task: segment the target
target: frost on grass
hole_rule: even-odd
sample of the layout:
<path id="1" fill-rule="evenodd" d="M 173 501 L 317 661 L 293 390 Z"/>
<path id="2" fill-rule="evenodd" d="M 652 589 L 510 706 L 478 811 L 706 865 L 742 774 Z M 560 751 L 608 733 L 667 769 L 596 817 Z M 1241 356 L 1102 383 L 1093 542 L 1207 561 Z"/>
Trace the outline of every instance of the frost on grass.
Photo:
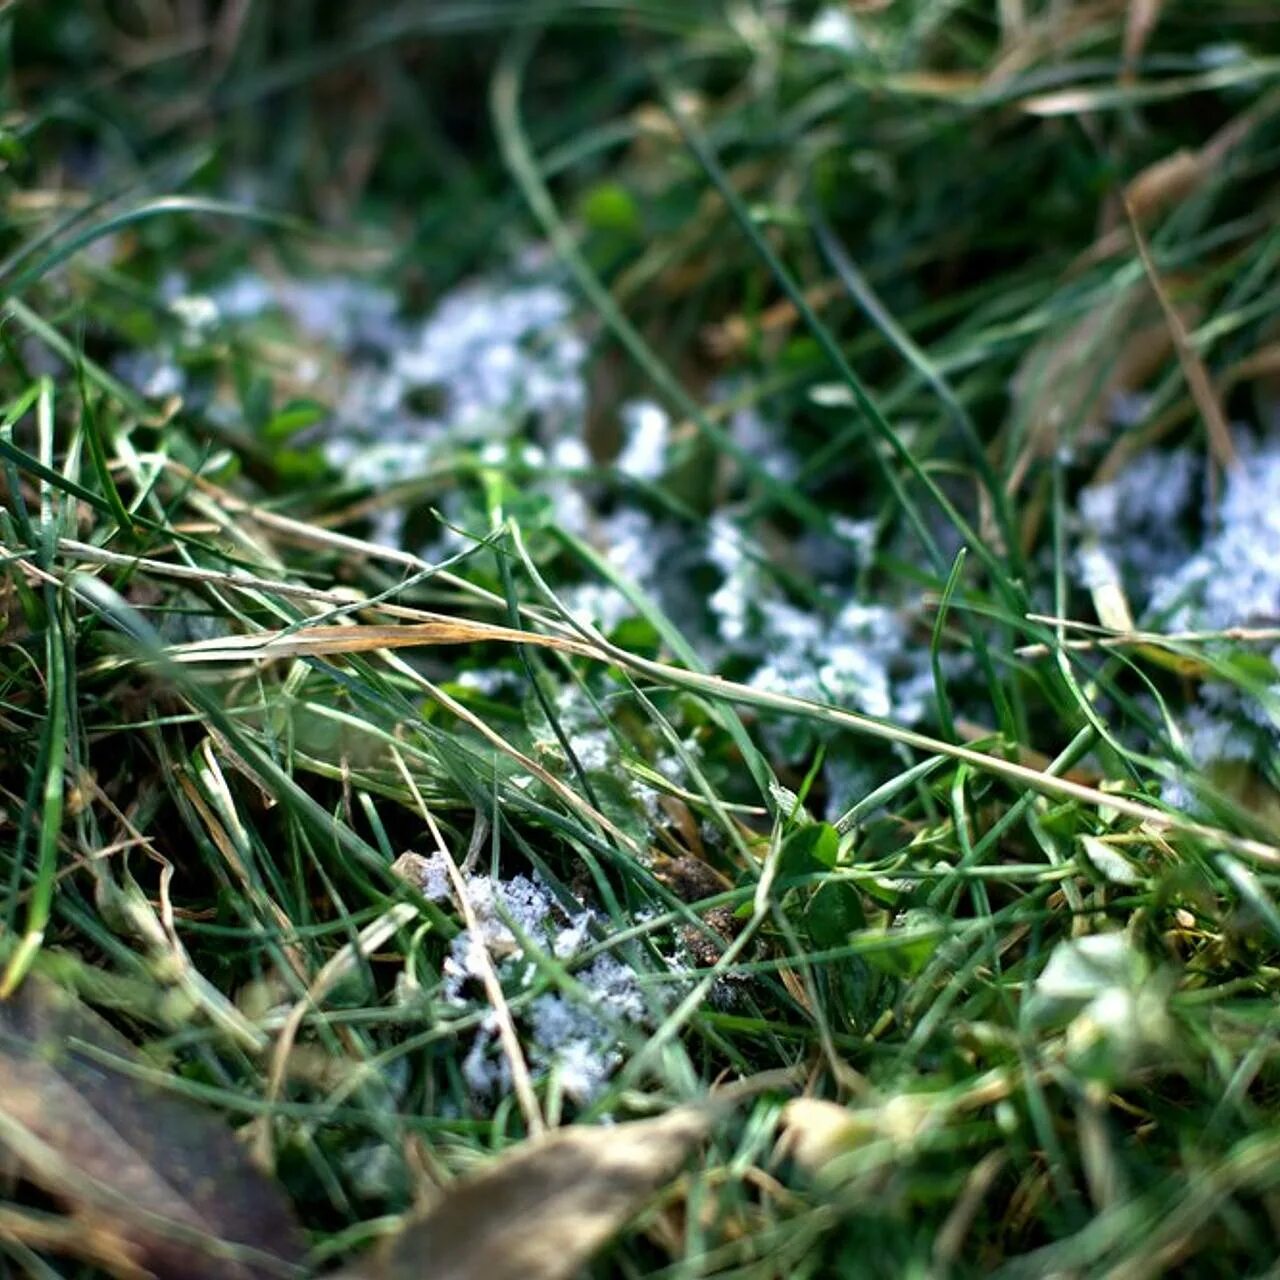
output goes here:
<path id="1" fill-rule="evenodd" d="M 823 702 L 904 725 L 917 725 L 932 715 L 936 689 L 927 646 L 918 637 L 920 622 L 912 607 L 859 588 L 858 579 L 871 564 L 877 528 L 872 521 L 841 520 L 831 534 L 805 534 L 794 547 L 819 598 L 799 603 L 785 592 L 764 551 L 730 515 L 723 510 L 712 516 L 707 527 L 707 556 L 721 580 L 708 599 L 724 662 L 745 666 L 745 683 L 760 691 Z M 834 819 L 883 780 L 878 766 L 844 735 L 829 740 L 823 770 L 827 817 Z M 773 717 L 762 721 L 762 735 L 776 757 L 795 766 L 811 757 L 818 733 L 791 718 Z M 943 666 L 948 677 L 963 675 L 968 658 L 958 653 Z"/>
<path id="2" fill-rule="evenodd" d="M 1076 570 L 1084 586 L 1093 587 L 1108 571 L 1123 582 L 1142 625 L 1165 631 L 1222 631 L 1238 628 L 1276 627 L 1280 620 L 1280 439 L 1274 435 L 1259 441 L 1238 430 L 1239 465 L 1223 475 L 1216 493 L 1210 488 L 1202 461 L 1189 449 L 1142 453 L 1109 483 L 1088 488 L 1081 495 L 1078 514 L 1084 536 Z M 1195 766 L 1255 761 L 1280 746 L 1280 723 L 1276 714 L 1280 687 L 1247 692 L 1224 681 L 1208 681 L 1200 686 L 1198 697 L 1184 712 L 1179 728 L 1185 753 Z M 1186 800 L 1184 789 L 1172 785 L 1165 797 L 1179 803 Z M 1280 652 L 1270 655 L 1273 670 Z"/>
<path id="3" fill-rule="evenodd" d="M 539 878 L 521 875 L 504 878 L 464 873 L 467 896 L 476 917 L 476 930 L 464 929 L 452 941 L 442 969 L 441 998 L 459 1011 L 485 1004 L 481 985 L 486 959 L 495 967 L 509 1001 L 540 984 L 540 968 L 533 956 L 539 953 L 569 969 L 582 994 L 543 989 L 520 1008 L 517 1016 L 523 1049 L 535 1073 L 555 1073 L 566 1096 L 585 1104 L 598 1094 L 622 1060 L 618 1026 L 648 1024 L 649 1010 L 634 971 L 611 955 L 583 958 L 602 922 L 592 909 L 564 910 Z M 479 1097 L 489 1098 L 510 1088 L 509 1066 L 501 1050 L 496 1023 L 491 1013 L 484 1018 L 463 1061 L 462 1071 L 469 1088 Z M 414 859 L 413 873 L 424 894 L 437 902 L 449 899 L 453 890 L 443 855 Z"/>
<path id="4" fill-rule="evenodd" d="M 1083 554 L 1092 557 L 1095 574 L 1099 554 L 1120 568 L 1125 584 L 1133 590 L 1175 571 L 1192 552 L 1192 538 L 1187 517 L 1203 478 L 1202 462 L 1188 448 L 1168 452 L 1150 451 L 1141 454 L 1111 482 L 1086 488 L 1079 498 L 1079 513 L 1088 538 Z"/>
<path id="5" fill-rule="evenodd" d="M 834 703 L 873 716 L 917 724 L 927 713 L 927 692 L 920 683 L 928 665 L 921 666 L 920 646 L 911 644 L 909 620 L 892 604 L 846 597 L 832 589 L 816 607 L 801 607 L 784 595 L 760 550 L 752 545 L 742 528 L 722 511 L 708 521 L 708 558 L 721 575 L 721 583 L 708 600 L 724 645 L 754 663 L 747 683 L 760 690 Z"/>
<path id="6" fill-rule="evenodd" d="M 534 536 L 539 522 L 554 523 L 592 547 L 606 568 L 573 581 L 553 576 L 559 596 L 572 614 L 610 634 L 641 612 L 631 588 L 677 624 L 693 646 L 758 689 L 830 702 L 865 713 L 915 724 L 928 714 L 933 680 L 912 633 L 916 620 L 895 601 L 870 594 L 864 583 L 880 532 L 876 521 L 836 517 L 827 531 L 769 532 L 768 554 L 753 541 L 759 531 L 714 506 L 705 534 L 624 485 L 602 483 L 587 446 L 587 344 L 567 293 L 545 264 L 524 262 L 446 293 L 419 321 L 405 317 L 393 292 L 345 276 L 290 280 L 245 272 L 195 299 L 184 280 L 165 285 L 183 334 L 230 324 L 263 333 L 279 350 L 279 330 L 300 336 L 294 380 L 331 411 L 307 437 L 344 481 L 375 495 L 372 537 L 439 561 L 471 548 L 490 522 L 480 486 L 467 480 L 425 490 L 413 484 L 468 462 L 506 473 L 522 526 Z M 736 374 L 714 387 L 715 399 L 736 401 L 724 429 L 765 474 L 786 484 L 798 480 L 803 465 L 784 420 L 765 412 Z M 614 475 L 658 486 L 679 464 L 671 418 L 657 402 L 636 399 L 607 407 L 623 429 Z M 563 710 L 576 758 L 589 773 L 620 773 L 617 743 L 593 711 L 583 719 L 569 694 Z M 130 373 L 153 394 L 182 389 L 183 369 L 165 354 Z M 425 527 L 411 546 L 407 502 L 433 506 L 442 519 L 430 543 Z M 770 734 L 773 747 L 788 761 L 797 761 L 813 743 L 811 731 Z M 748 496 L 759 480 L 744 468 L 726 466 L 720 480 L 727 494 Z M 794 565 L 804 596 L 781 586 L 774 560 Z M 474 670 L 466 678 L 480 691 L 497 685 Z M 549 725 L 534 730 L 555 746 Z"/>
<path id="7" fill-rule="evenodd" d="M 295 391 L 329 404 L 330 416 L 319 436 L 324 458 L 348 483 L 379 492 L 422 477 L 469 449 L 506 463 L 508 445 L 525 465 L 542 466 L 559 452 L 578 466 L 585 461 L 581 440 L 586 402 L 585 341 L 574 323 L 570 296 L 556 283 L 518 266 L 507 276 L 474 281 L 446 294 L 422 321 L 405 319 L 395 292 L 349 276 L 271 277 L 246 270 L 205 293 L 193 292 L 181 277 L 164 281 L 160 290 L 173 322 L 165 344 L 142 357 L 120 357 L 117 375 L 150 398 L 198 392 L 181 359 L 229 327 L 260 326 L 273 339 L 273 358 L 278 360 L 280 327 L 295 341 L 295 360 L 282 374 Z M 376 537 L 399 543 L 405 527 L 401 514 L 393 511 L 377 524 Z M 209 411 L 225 417 L 231 406 L 214 404 Z M 521 456 L 523 447 L 537 451 L 532 461 Z"/>
<path id="8" fill-rule="evenodd" d="M 618 740 L 602 723 L 600 714 L 581 688 L 575 685 L 568 685 L 561 691 L 554 709 L 559 726 L 580 766 L 589 774 L 616 770 L 618 763 Z M 560 747 L 553 728 L 543 715 L 539 720 L 544 727 L 543 740 L 551 750 L 559 751 Z"/>
<path id="9" fill-rule="evenodd" d="M 670 417 L 661 407 L 649 401 L 637 401 L 623 407 L 621 414 L 625 435 L 624 446 L 616 461 L 617 468 L 624 473 L 638 479 L 652 481 L 660 479 L 666 468 L 666 452 L 670 430 Z"/>

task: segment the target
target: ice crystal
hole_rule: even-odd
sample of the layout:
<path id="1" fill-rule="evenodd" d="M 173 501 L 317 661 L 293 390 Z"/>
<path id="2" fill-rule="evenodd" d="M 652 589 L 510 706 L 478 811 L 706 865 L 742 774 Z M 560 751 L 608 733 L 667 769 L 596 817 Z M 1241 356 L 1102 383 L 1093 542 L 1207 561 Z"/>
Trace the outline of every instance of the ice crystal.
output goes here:
<path id="1" fill-rule="evenodd" d="M 862 40 L 853 16 L 844 9 L 830 5 L 822 8 L 814 16 L 805 34 L 805 38 L 808 43 L 842 53 L 855 53 L 862 47 Z"/>
<path id="2" fill-rule="evenodd" d="M 367 282 L 347 276 L 269 279 L 246 271 L 229 280 L 209 296 L 221 316 L 240 322 L 277 310 L 288 317 L 302 333 L 313 339 L 321 339 L 348 355 L 360 347 L 375 351 L 390 351 L 404 340 L 403 330 L 396 317 L 399 307 L 394 293 Z"/>
<path id="3" fill-rule="evenodd" d="M 566 293 L 549 284 L 506 285 L 479 282 L 449 293 L 407 346 L 395 352 L 391 373 L 407 388 L 436 388 L 443 399 L 441 414 L 452 431 L 468 438 L 510 435 L 512 414 L 533 413 L 553 429 L 552 434 L 580 417 L 585 406 L 585 384 L 581 375 L 586 346 L 569 322 L 570 304 Z"/>
<path id="4" fill-rule="evenodd" d="M 1168 452 L 1148 451 L 1139 455 L 1112 480 L 1084 489 L 1078 502 L 1081 521 L 1094 546 L 1116 566 L 1115 575 L 1136 591 L 1177 567 L 1189 554 L 1188 513 L 1193 506 L 1202 471 L 1199 459 L 1188 448 Z M 1081 561 L 1081 575 L 1103 570 L 1102 561 L 1096 558 Z"/>
<path id="5" fill-rule="evenodd" d="M 415 325 L 401 318 L 394 293 L 349 277 L 275 280 L 244 272 L 210 294 L 209 304 L 223 319 L 240 322 L 275 312 L 286 317 L 303 335 L 326 344 L 346 363 L 325 445 L 327 460 L 352 483 L 378 490 L 421 475 L 460 447 L 475 446 L 493 466 L 516 460 L 541 467 L 550 456 L 557 467 L 581 467 L 588 461 L 580 443 L 560 449 L 561 441 L 580 436 L 586 400 L 585 343 L 573 324 L 569 296 L 555 284 L 539 279 L 479 280 L 447 293 L 425 320 Z M 528 430 L 536 433 L 527 456 L 505 450 Z M 566 486 L 552 495 L 557 510 L 571 511 L 573 491 Z M 395 537 L 400 523 L 388 518 L 387 531 Z M 582 515 L 570 524 L 579 532 Z"/>
<path id="6" fill-rule="evenodd" d="M 1216 494 L 1201 483 L 1203 465 L 1188 449 L 1140 454 L 1109 483 L 1084 490 L 1079 501 L 1080 522 L 1088 538 L 1076 561 L 1083 584 L 1092 587 L 1122 577 L 1145 624 L 1164 630 L 1226 630 L 1234 627 L 1275 625 L 1280 614 L 1280 439 L 1255 440 L 1238 430 L 1239 465 L 1226 471 Z M 1254 697 L 1223 681 L 1207 681 L 1200 687 L 1198 700 L 1185 710 L 1180 727 L 1185 750 L 1193 763 L 1203 767 L 1219 761 L 1250 761 L 1280 737 L 1273 698 Z M 1171 802 L 1189 800 L 1179 785 L 1170 783 L 1167 797 Z M 1196 494 L 1205 488 L 1203 510 L 1197 510 Z M 1192 538 L 1197 527 L 1205 531 L 1197 546 Z"/>
<path id="7" fill-rule="evenodd" d="M 483 975 L 486 962 L 495 966 L 505 986 L 525 986 L 536 978 L 537 970 L 523 950 L 527 945 L 571 966 L 592 942 L 598 918 L 589 910 L 566 912 L 557 904 L 550 890 L 538 878 L 519 875 L 503 878 L 472 874 L 464 876 L 468 900 L 475 916 L 475 929 L 463 929 L 452 941 L 443 966 L 441 992 L 446 1001 L 461 1008 L 470 1007 L 475 992 L 470 983 Z M 601 954 L 577 970 L 576 980 L 586 993 L 584 998 L 551 991 L 537 995 L 520 1015 L 523 1048 L 534 1071 L 556 1071 L 565 1094 L 583 1104 L 597 1094 L 621 1060 L 616 1029 L 620 1024 L 644 1024 L 649 1013 L 634 971 L 615 957 Z M 491 1013 L 485 1017 L 463 1061 L 462 1072 L 469 1088 L 478 1096 L 490 1096 L 510 1088 L 510 1068 L 500 1049 L 496 1021 Z M 442 853 L 415 863 L 423 893 L 435 900 L 446 898 L 452 889 Z"/>
<path id="8" fill-rule="evenodd" d="M 1158 585 L 1152 596 L 1151 610 L 1173 628 L 1221 629 L 1249 625 L 1273 625 L 1280 620 L 1280 447 L 1280 442 L 1272 441 L 1264 445 L 1243 444 L 1239 466 L 1227 471 L 1219 502 L 1205 511 L 1205 521 L 1211 531 L 1197 552 Z"/>
<path id="9" fill-rule="evenodd" d="M 640 480 L 655 481 L 661 477 L 666 465 L 666 450 L 670 428 L 670 418 L 662 408 L 650 401 L 641 401 L 624 406 L 621 416 L 626 435 L 624 446 L 616 461 L 617 469 Z"/>
<path id="10" fill-rule="evenodd" d="M 734 411 L 728 422 L 729 433 L 736 443 L 749 453 L 767 474 L 779 480 L 792 480 L 799 474 L 800 465 L 795 453 L 784 443 L 784 432 L 767 420 L 755 405 L 747 405 Z"/>
<path id="11" fill-rule="evenodd" d="M 112 361 L 112 371 L 124 382 L 148 398 L 162 399 L 182 392 L 186 385 L 186 377 L 181 367 L 169 356 L 156 352 L 123 353 Z"/>
<path id="12" fill-rule="evenodd" d="M 723 642 L 740 655 L 754 657 L 757 666 L 747 681 L 759 690 L 836 703 L 870 714 L 915 723 L 926 714 L 928 688 L 921 683 L 928 669 L 918 648 L 909 645 L 907 624 L 897 610 L 886 604 L 847 599 L 833 610 L 816 607 L 803 608 L 784 597 L 763 566 L 763 556 L 752 553 L 741 531 L 727 514 L 718 511 L 708 522 L 707 557 L 721 575 L 721 584 L 707 599 Z"/>

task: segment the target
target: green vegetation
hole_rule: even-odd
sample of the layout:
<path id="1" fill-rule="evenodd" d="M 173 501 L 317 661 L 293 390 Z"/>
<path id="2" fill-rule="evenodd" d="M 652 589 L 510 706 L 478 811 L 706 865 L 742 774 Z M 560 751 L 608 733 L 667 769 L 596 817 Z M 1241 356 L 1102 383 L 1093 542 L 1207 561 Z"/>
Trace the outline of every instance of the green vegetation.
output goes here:
<path id="1" fill-rule="evenodd" d="M 507 1257 L 578 1222 L 578 1245 L 513 1274 L 643 1276 L 1273 1275 L 1280 1199 L 1280 14 L 1271 0 L 898 0 L 588 3 L 480 0 L 362 4 L 0 3 L 6 107 L 0 122 L 0 877 L 0 1142 L 20 1158 L 0 1208 L 0 1257 L 13 1275 L 197 1274 L 156 1257 L 157 1217 L 134 1223 L 64 1133 L 31 1135 L 59 1099 L 40 1064 L 81 1053 L 80 1097 L 111 1116 L 100 1079 L 201 1108 L 151 1137 L 165 1182 L 213 1119 L 279 1188 L 305 1244 L 225 1226 L 291 1265 L 219 1262 L 209 1274 L 424 1274 L 464 1237 Z M 567 1127 L 553 1157 L 607 1195 L 539 1206 L 538 1133 Z M 648 1180 L 630 1187 L 588 1130 L 629 1133 Z M 255 1199 L 221 1155 L 225 1206 Z M 52 1211 L 71 1204 L 89 1230 L 60 1234 Z M 473 1256 L 449 1275 L 498 1274 Z"/>

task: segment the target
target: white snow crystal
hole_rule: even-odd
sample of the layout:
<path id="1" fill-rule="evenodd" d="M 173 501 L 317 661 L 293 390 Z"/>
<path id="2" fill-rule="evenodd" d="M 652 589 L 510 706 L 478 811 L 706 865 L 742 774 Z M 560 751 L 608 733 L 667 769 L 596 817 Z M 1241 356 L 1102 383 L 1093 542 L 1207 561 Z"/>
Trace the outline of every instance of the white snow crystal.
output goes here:
<path id="1" fill-rule="evenodd" d="M 452 894 L 452 881 L 444 854 L 437 852 L 425 858 L 418 864 L 421 891 L 425 897 L 434 902 L 446 899 Z"/>
<path id="2" fill-rule="evenodd" d="M 798 458 L 782 441 L 782 431 L 767 421 L 755 405 L 747 405 L 736 410 L 728 422 L 729 433 L 736 443 L 749 453 L 766 473 L 780 480 L 792 480 L 798 475 L 800 467 Z"/>
<path id="3" fill-rule="evenodd" d="M 862 42 L 853 16 L 845 9 L 829 4 L 818 11 L 805 32 L 805 38 L 808 43 L 843 53 L 854 53 L 860 48 Z"/>
<path id="4" fill-rule="evenodd" d="M 536 414 L 555 433 L 582 417 L 587 390 L 581 373 L 586 354 L 585 344 L 571 326 L 569 297 L 551 284 L 531 284 L 512 287 L 479 282 L 448 294 L 409 345 L 394 354 L 391 373 L 407 387 L 437 388 L 444 401 L 441 414 L 453 432 L 472 437 L 511 433 L 511 415 L 526 412 Z"/>
<path id="5" fill-rule="evenodd" d="M 218 307 L 213 299 L 204 295 L 184 295 L 173 300 L 170 304 L 170 311 L 182 324 L 187 337 L 192 340 L 196 340 L 217 324 L 219 317 Z"/>
<path id="6" fill-rule="evenodd" d="M 1164 630 L 1226 630 L 1234 627 L 1276 625 L 1280 613 L 1280 438 L 1256 442 L 1243 431 L 1235 432 L 1240 464 L 1224 473 L 1218 494 L 1206 493 L 1203 511 L 1196 511 L 1196 490 L 1201 487 L 1202 463 L 1189 449 L 1141 454 L 1110 482 L 1082 491 L 1078 514 L 1090 538 L 1076 559 L 1081 578 L 1088 587 L 1121 574 L 1148 624 Z M 1224 682 L 1208 681 L 1200 686 L 1198 700 L 1185 711 L 1181 727 L 1185 749 L 1195 764 L 1252 759 L 1280 736 L 1272 698 L 1250 696 Z M 1191 799 L 1178 784 L 1166 785 L 1165 798 L 1181 807 Z M 1196 547 L 1191 539 L 1197 522 L 1206 531 Z"/>
<path id="7" fill-rule="evenodd" d="M 183 370 L 171 359 L 156 353 L 142 352 L 122 354 L 112 361 L 112 371 L 123 381 L 132 386 L 146 397 L 160 399 L 183 392 L 186 380 Z"/>
<path id="8" fill-rule="evenodd" d="M 1198 552 L 1156 587 L 1151 604 L 1152 612 L 1165 615 L 1165 625 L 1175 628 L 1223 629 L 1243 625 L 1273 625 L 1280 620 L 1280 471 L 1280 441 L 1260 446 L 1242 446 L 1239 466 L 1228 471 L 1216 511 L 1211 506 L 1204 515 L 1212 530 Z"/>
<path id="9" fill-rule="evenodd" d="M 342 351 L 360 346 L 386 351 L 403 340 L 397 317 L 398 303 L 393 292 L 357 278 L 337 275 L 270 280 L 251 272 L 243 272 L 229 280 L 209 295 L 219 314 L 233 320 L 249 320 L 275 309 L 287 315 L 306 336 L 324 340 Z"/>
<path id="10" fill-rule="evenodd" d="M 715 511 L 706 526 L 708 560 L 723 575 L 721 584 L 708 600 L 708 605 L 717 620 L 721 637 L 729 644 L 739 643 L 747 637 L 750 627 L 750 607 L 760 588 L 758 569 L 746 552 L 742 532 L 724 511 Z"/>
<path id="11" fill-rule="evenodd" d="M 1079 516 L 1093 544 L 1118 567 L 1120 579 L 1139 592 L 1149 587 L 1152 580 L 1175 569 L 1188 555 L 1187 516 L 1193 505 L 1202 470 L 1200 459 L 1187 448 L 1165 452 L 1152 449 L 1135 457 L 1113 480 L 1084 489 L 1079 498 Z M 1082 576 L 1102 567 L 1102 561 L 1083 556 L 1078 566 Z M 1086 577 L 1085 586 L 1096 585 Z"/>
<path id="12" fill-rule="evenodd" d="M 708 523 L 707 559 L 722 573 L 722 585 L 707 599 L 723 641 L 741 653 L 755 656 L 759 663 L 747 682 L 759 690 L 839 703 L 873 715 L 915 722 L 926 714 L 931 683 L 924 685 L 928 655 L 909 645 L 905 624 L 896 611 L 887 605 L 848 601 L 831 618 L 819 608 L 802 608 L 783 597 L 745 548 L 743 535 L 726 513 L 716 512 Z M 894 694 L 897 680 L 906 681 L 901 699 Z"/>
<path id="13" fill-rule="evenodd" d="M 471 874 L 464 877 L 477 928 L 462 930 L 452 941 L 442 969 L 442 993 L 448 1002 L 461 1008 L 469 1005 L 468 981 L 481 977 L 487 959 L 509 983 L 526 984 L 536 978 L 537 966 L 523 962 L 522 945 L 537 947 L 570 967 L 591 943 L 595 914 L 588 910 L 569 914 L 557 907 L 549 890 L 539 880 L 519 875 L 503 879 Z M 523 1046 L 535 1071 L 557 1070 L 565 1094 L 581 1104 L 598 1094 L 621 1059 L 616 1028 L 620 1024 L 644 1024 L 649 1014 L 635 973 L 618 959 L 608 954 L 597 957 L 576 975 L 586 997 L 580 999 L 557 991 L 538 994 L 519 1015 Z M 491 1096 L 510 1088 L 510 1068 L 498 1049 L 496 1022 L 491 1013 L 485 1019 L 462 1063 L 462 1076 L 476 1096 Z M 418 866 L 424 893 L 435 900 L 449 894 L 449 878 L 442 854 L 423 859 Z M 511 921 L 527 941 L 521 943 L 507 921 Z"/>
<path id="14" fill-rule="evenodd" d="M 661 477 L 665 468 L 665 454 L 670 428 L 670 417 L 661 407 L 649 401 L 641 401 L 624 406 L 621 416 L 626 433 L 625 444 L 615 463 L 619 470 L 638 479 L 654 481 Z"/>

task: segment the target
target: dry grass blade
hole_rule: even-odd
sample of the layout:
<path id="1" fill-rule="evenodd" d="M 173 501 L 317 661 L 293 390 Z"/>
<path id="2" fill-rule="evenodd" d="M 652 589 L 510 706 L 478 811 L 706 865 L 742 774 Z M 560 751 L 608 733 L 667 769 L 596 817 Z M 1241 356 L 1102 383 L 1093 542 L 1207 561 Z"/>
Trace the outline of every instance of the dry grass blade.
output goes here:
<path id="1" fill-rule="evenodd" d="M 709 1129 L 710 1111 L 706 1106 L 676 1109 L 659 1118 L 607 1127 L 576 1127 L 527 1142 L 455 1186 L 417 1220 L 411 1220 L 378 1258 L 349 1273 L 346 1280 L 406 1280 L 429 1274 L 433 1280 L 569 1280 L 662 1188 L 669 1184 Z"/>
<path id="2" fill-rule="evenodd" d="M 1131 203 L 1126 202 L 1125 208 L 1136 247 L 1152 289 L 1161 307 L 1182 369 L 1192 395 L 1204 420 L 1211 452 L 1219 466 L 1226 468 L 1236 465 L 1237 457 L 1226 417 L 1203 362 L 1195 349 L 1182 318 L 1172 303 L 1162 281 Z"/>
<path id="3" fill-rule="evenodd" d="M 1020 646 L 1014 652 L 1021 658 L 1037 658 L 1051 655 L 1059 648 L 1076 652 L 1113 649 L 1192 645 L 1209 645 L 1229 643 L 1273 645 L 1280 641 L 1280 629 L 1268 627 L 1239 627 L 1210 631 L 1191 631 L 1164 633 L 1134 629 L 1116 630 L 1049 615 L 1028 614 L 1028 620 L 1093 633 L 1093 638 L 1065 640 L 1053 645 L 1039 643 Z M 1208 665 L 1189 660 L 1191 674 L 1208 674 Z"/>
<path id="4" fill-rule="evenodd" d="M 1103 431 L 1109 408 L 1117 394 L 1137 391 L 1151 381 L 1175 348 L 1169 321 L 1142 281 L 1135 281 L 1064 329 L 1049 332 L 1027 352 L 1015 377 L 1013 388 L 1019 412 L 1027 424 L 1027 439 L 1009 483 L 1011 492 L 1018 491 L 1037 458 L 1045 457 L 1065 442 L 1087 440 Z M 1192 303 L 1182 303 L 1183 330 L 1199 321 L 1199 311 Z"/>
<path id="5" fill-rule="evenodd" d="M 1124 58 L 1124 80 L 1129 83 L 1136 77 L 1137 67 L 1149 40 L 1159 21 L 1164 0 L 1129 0 L 1124 36 L 1123 54 Z"/>
<path id="6" fill-rule="evenodd" d="M 592 648 L 564 639 L 521 630 L 459 620 L 406 625 L 352 625 L 318 626 L 290 632 L 271 632 L 201 641 L 171 648 L 168 655 L 181 662 L 213 662 L 231 659 L 265 659 L 332 656 L 347 653 L 361 653 L 391 648 L 472 644 L 498 642 L 526 644 L 594 657 Z"/>
<path id="7" fill-rule="evenodd" d="M 581 629 L 591 642 L 575 642 L 494 626 L 461 622 L 415 626 L 313 628 L 307 636 L 327 631 L 341 632 L 336 649 L 322 645 L 295 651 L 290 644 L 295 634 L 267 633 L 176 647 L 167 651 L 177 658 L 199 651 L 207 661 L 249 657 L 262 659 L 398 648 L 428 644 L 461 643 L 467 634 L 475 640 L 538 643 L 625 668 L 637 674 L 717 700 L 787 715 L 797 715 L 858 734 L 964 762 L 988 774 L 1047 795 L 1071 799 L 1098 809 L 1108 809 L 1150 825 L 1155 830 L 1173 830 L 1210 841 L 1267 865 L 1280 866 L 1280 848 L 1228 832 L 1120 795 L 1102 791 L 992 755 L 953 744 L 888 722 L 811 700 L 757 689 L 745 685 L 639 657 L 621 649 L 584 625 Z M 514 751 L 493 731 L 434 686 L 419 677 L 431 696 L 456 714 L 460 714 L 503 750 Z M 362 631 L 378 635 L 378 641 L 363 644 L 357 637 Z M 552 783 L 558 793 L 573 792 L 562 784 Z M 274 647 L 273 636 L 281 639 L 280 647 Z M 545 780 L 551 776 L 542 771 L 537 775 Z"/>
<path id="8" fill-rule="evenodd" d="M 511 1071 L 513 1087 L 530 1135 L 537 1136 L 545 1132 L 546 1126 L 540 1111 L 530 1073 L 498 974 L 482 938 L 483 934 L 463 876 L 434 818 L 402 757 L 396 752 L 396 763 L 432 835 L 437 851 L 444 861 L 454 893 L 471 938 L 476 940 L 474 955 L 479 964 L 483 986 L 498 1027 L 499 1037 Z"/>
<path id="9" fill-rule="evenodd" d="M 244 1280 L 301 1274 L 302 1240 L 281 1193 L 256 1169 L 220 1120 L 176 1098 L 150 1090 L 110 1064 L 112 1059 L 130 1062 L 137 1055 L 112 1028 L 49 981 L 29 976 L 16 996 L 0 1006 L 0 1139 L 28 1177 L 63 1201 L 84 1229 L 84 1253 L 97 1260 L 120 1259 L 116 1274 L 146 1274 L 185 1280 Z"/>

